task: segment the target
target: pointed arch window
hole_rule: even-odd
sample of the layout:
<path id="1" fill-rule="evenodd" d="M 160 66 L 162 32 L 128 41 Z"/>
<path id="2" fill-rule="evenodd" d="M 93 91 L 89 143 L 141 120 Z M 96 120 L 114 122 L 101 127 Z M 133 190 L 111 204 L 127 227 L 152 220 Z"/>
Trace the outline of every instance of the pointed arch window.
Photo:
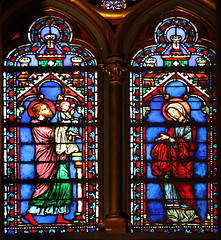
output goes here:
<path id="1" fill-rule="evenodd" d="M 70 25 L 64 20 L 56 16 L 46 16 L 38 19 L 30 26 L 28 34 L 29 43 L 16 48 L 9 53 L 4 63 L 3 97 L 4 105 L 3 117 L 4 145 L 4 193 L 5 209 L 4 232 L 9 234 L 20 233 L 40 233 L 87 232 L 96 231 L 96 225 L 99 216 L 98 157 L 99 122 L 98 111 L 98 81 L 96 69 L 97 61 L 92 51 L 83 46 L 72 43 L 74 34 Z"/>
<path id="2" fill-rule="evenodd" d="M 194 23 L 183 17 L 178 16 L 166 18 L 158 24 L 154 32 L 155 44 L 141 49 L 132 57 L 131 64 L 133 70 L 130 74 L 129 98 L 130 104 L 130 201 L 132 232 L 183 232 L 187 233 L 200 232 L 217 232 L 217 206 L 216 153 L 217 149 L 216 140 L 216 128 L 214 122 L 216 118 L 216 95 L 214 70 L 215 62 L 215 53 L 210 47 L 198 44 L 198 31 Z"/>

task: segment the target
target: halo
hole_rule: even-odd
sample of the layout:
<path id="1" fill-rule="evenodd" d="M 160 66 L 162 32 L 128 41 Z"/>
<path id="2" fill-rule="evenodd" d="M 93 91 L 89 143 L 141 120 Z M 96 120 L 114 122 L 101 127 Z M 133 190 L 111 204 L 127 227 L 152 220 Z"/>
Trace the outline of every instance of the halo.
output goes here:
<path id="1" fill-rule="evenodd" d="M 66 101 L 70 103 L 70 107 L 68 111 L 71 111 L 73 107 L 74 108 L 76 106 L 75 102 L 73 98 L 67 97 L 63 95 L 59 95 L 58 99 L 56 103 L 56 107 L 58 111 L 62 111 L 61 110 L 60 104 L 64 101 Z"/>
<path id="2" fill-rule="evenodd" d="M 187 113 L 188 114 L 190 114 L 190 106 L 187 102 L 180 98 L 175 98 L 171 99 L 163 105 L 162 109 L 162 113 L 165 119 L 170 120 L 168 121 L 173 121 L 173 119 L 168 116 L 166 112 L 166 110 L 167 106 L 171 103 L 175 103 L 176 102 L 182 105 Z"/>
<path id="3" fill-rule="evenodd" d="M 28 115 L 32 118 L 30 119 L 35 119 L 36 117 L 33 111 L 34 104 L 35 105 L 39 103 L 43 103 L 49 106 L 49 107 L 54 115 L 55 115 L 56 111 L 56 108 L 53 102 L 45 98 L 43 99 L 37 99 L 31 102 L 28 107 L 27 112 L 28 110 Z"/>

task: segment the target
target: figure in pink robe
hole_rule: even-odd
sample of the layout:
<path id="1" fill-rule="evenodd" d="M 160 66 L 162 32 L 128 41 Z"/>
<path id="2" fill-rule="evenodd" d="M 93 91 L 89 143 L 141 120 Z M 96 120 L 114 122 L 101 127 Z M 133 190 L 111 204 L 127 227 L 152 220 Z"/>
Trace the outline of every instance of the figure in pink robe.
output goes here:
<path id="1" fill-rule="evenodd" d="M 29 208 L 25 217 L 31 224 L 35 225 L 39 224 L 34 219 L 33 215 L 38 215 L 42 216 L 51 215 L 57 215 L 58 217 L 56 221 L 58 223 L 70 223 L 62 217 L 64 214 L 68 214 L 71 202 L 71 183 L 59 182 L 59 179 L 69 179 L 68 170 L 68 165 L 66 159 L 66 154 L 57 155 L 55 149 L 55 128 L 51 126 L 47 126 L 48 121 L 54 116 L 55 108 L 53 108 L 53 113 L 49 106 L 53 107 L 52 102 L 44 100 L 44 102 L 36 101 L 36 104 L 32 103 L 29 107 L 29 115 L 33 118 L 31 122 L 37 125 L 33 127 L 32 132 L 35 143 L 35 157 L 34 159 L 35 163 L 37 184 L 36 185 L 31 199 L 29 203 Z"/>

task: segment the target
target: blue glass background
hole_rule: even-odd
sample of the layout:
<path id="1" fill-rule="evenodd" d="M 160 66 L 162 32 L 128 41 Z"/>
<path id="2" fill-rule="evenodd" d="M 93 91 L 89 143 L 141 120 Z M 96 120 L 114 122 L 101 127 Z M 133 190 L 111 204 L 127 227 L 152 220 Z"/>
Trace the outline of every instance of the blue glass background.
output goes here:
<path id="1" fill-rule="evenodd" d="M 161 110 L 162 106 L 164 102 L 163 103 L 163 98 L 161 97 L 157 97 L 153 99 L 150 103 L 151 110 L 149 114 L 148 115 L 147 122 L 167 122 L 167 121 L 163 116 Z"/>
<path id="2" fill-rule="evenodd" d="M 163 203 L 158 201 L 149 201 L 146 206 L 147 210 L 146 210 L 148 214 L 148 220 L 151 222 L 160 222 L 165 221 L 166 217 Z"/>
<path id="3" fill-rule="evenodd" d="M 204 113 L 202 112 L 201 108 L 203 105 L 200 99 L 194 96 L 191 96 L 188 100 L 188 102 L 191 108 L 191 117 L 197 122 L 206 122 L 206 118 Z"/>
<path id="4" fill-rule="evenodd" d="M 169 83 L 168 82 L 166 89 L 166 93 L 170 95 L 171 98 L 177 97 L 179 98 L 183 96 L 187 91 L 186 87 L 184 83 L 180 81 L 173 81 Z"/>
<path id="5" fill-rule="evenodd" d="M 57 95 L 58 95 L 62 93 L 61 88 L 58 83 L 53 82 L 53 81 L 49 82 L 46 82 L 42 85 L 40 89 L 40 93 L 44 95 L 45 97 L 46 98 L 54 102 L 58 101 L 57 100 Z"/>

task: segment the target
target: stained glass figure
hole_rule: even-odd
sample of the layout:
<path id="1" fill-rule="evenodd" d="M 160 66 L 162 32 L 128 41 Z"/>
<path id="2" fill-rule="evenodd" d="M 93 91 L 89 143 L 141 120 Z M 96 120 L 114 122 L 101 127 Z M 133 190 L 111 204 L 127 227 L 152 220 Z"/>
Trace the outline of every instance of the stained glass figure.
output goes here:
<path id="1" fill-rule="evenodd" d="M 111 1 L 113 0 L 103 0 L 101 5 L 104 9 L 111 10 L 116 10 L 125 9 L 126 7 L 126 2 L 123 0 Z"/>
<path id="2" fill-rule="evenodd" d="M 18 47 L 9 53 L 5 61 L 4 84 L 4 165 L 5 211 L 4 232 L 9 234 L 22 233 L 31 233 L 85 232 L 96 231 L 98 219 L 98 130 L 98 93 L 97 72 L 91 69 L 96 67 L 96 59 L 88 49 L 72 44 L 73 34 L 70 26 L 61 18 L 50 16 L 46 16 L 35 21 L 31 26 L 28 33 L 29 44 Z M 86 67 L 91 67 L 89 72 Z"/>
<path id="3" fill-rule="evenodd" d="M 148 46 L 137 52 L 131 61 L 131 65 L 135 67 L 142 67 L 144 70 L 136 70 L 130 73 L 130 151 L 131 195 L 131 216 L 132 232 L 184 232 L 188 233 L 197 232 L 217 232 L 217 207 L 216 156 L 216 129 L 214 125 L 216 110 L 215 78 L 212 67 L 215 66 L 215 52 L 207 46 L 197 44 L 198 34 L 195 25 L 187 19 L 180 17 L 170 17 L 158 24 L 154 33 L 156 45 Z"/>

